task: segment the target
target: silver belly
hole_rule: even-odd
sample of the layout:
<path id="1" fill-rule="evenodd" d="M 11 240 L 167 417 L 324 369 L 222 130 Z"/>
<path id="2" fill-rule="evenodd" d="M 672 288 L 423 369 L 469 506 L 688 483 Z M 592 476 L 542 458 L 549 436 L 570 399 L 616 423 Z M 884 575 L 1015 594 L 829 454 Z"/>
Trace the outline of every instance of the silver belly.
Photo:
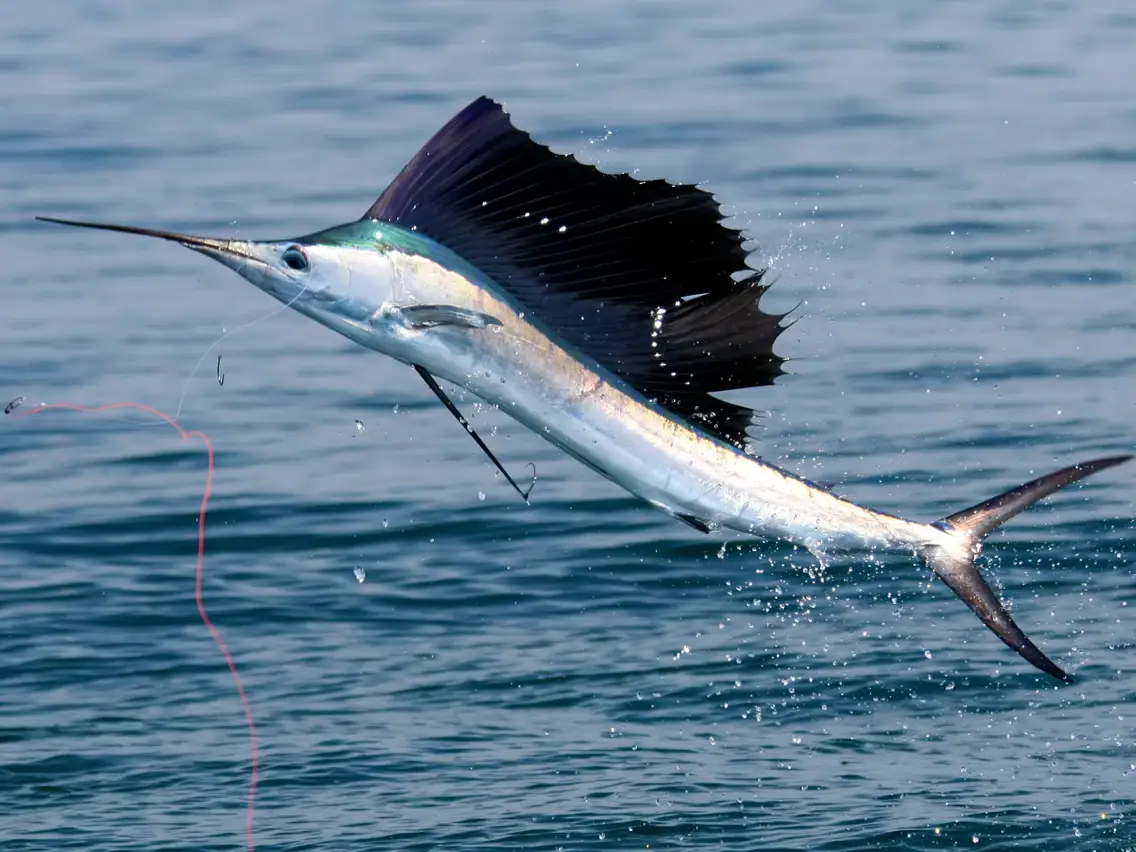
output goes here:
<path id="1" fill-rule="evenodd" d="M 449 329 L 416 339 L 413 351 L 396 355 L 462 387 L 500 409 L 559 448 L 627 490 L 671 515 L 686 515 L 708 525 L 752 534 L 789 539 L 813 547 L 918 547 L 947 537 L 941 530 L 863 508 L 693 430 L 649 406 L 560 350 L 552 357 L 525 357 L 524 344 L 509 334 Z"/>

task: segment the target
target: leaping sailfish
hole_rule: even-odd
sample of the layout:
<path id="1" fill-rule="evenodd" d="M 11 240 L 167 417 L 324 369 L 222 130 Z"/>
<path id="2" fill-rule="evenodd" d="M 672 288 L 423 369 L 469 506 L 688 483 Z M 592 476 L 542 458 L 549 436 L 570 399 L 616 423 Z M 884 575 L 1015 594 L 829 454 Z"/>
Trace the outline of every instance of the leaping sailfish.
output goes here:
<path id="1" fill-rule="evenodd" d="M 795 541 L 811 548 L 893 548 L 919 555 L 999 638 L 1037 668 L 1065 682 L 1072 679 L 1020 631 L 974 564 L 983 540 L 997 526 L 1056 490 L 1131 458 L 1120 454 L 1063 468 L 928 525 L 866 508 L 755 456 L 750 443 L 754 412 L 712 394 L 770 384 L 782 373 L 783 358 L 772 351 L 785 319 L 760 306 L 768 285 L 761 270 L 748 267 L 742 232 L 725 226 L 715 197 L 699 187 L 607 173 L 543 146 L 514 126 L 500 104 L 482 96 L 457 114 L 416 154 L 361 219 L 297 238 L 262 241 L 202 237 L 144 228 L 50 219 L 64 224 L 141 234 L 171 240 L 219 261 L 271 296 L 367 348 L 411 365 L 460 419 L 434 377 L 453 383 L 500 409 L 601 475 L 703 533 L 722 528 Z M 469 429 L 496 465 L 505 471 L 480 438 Z"/>

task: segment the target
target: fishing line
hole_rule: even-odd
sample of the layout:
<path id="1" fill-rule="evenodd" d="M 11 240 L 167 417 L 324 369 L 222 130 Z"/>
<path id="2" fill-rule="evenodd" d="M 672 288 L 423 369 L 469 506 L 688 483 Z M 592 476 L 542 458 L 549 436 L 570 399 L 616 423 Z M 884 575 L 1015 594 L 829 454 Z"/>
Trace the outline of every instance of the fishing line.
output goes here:
<path id="1" fill-rule="evenodd" d="M 200 439 L 205 447 L 208 464 L 197 524 L 197 548 L 194 599 L 200 618 L 223 655 L 237 689 L 249 734 L 250 758 L 250 776 L 246 815 L 246 841 L 249 852 L 255 852 L 254 825 L 254 812 L 259 773 L 259 750 L 255 722 L 242 680 L 235 661 L 220 633 L 208 615 L 204 602 L 203 591 L 206 513 L 212 490 L 215 468 L 215 452 L 211 439 L 201 430 L 186 430 L 171 416 L 150 406 L 135 402 L 121 402 L 91 407 L 68 403 L 41 403 L 21 412 L 15 410 L 24 399 L 18 396 L 5 410 L 5 414 L 17 418 L 27 417 L 51 410 L 64 410 L 85 413 L 97 413 L 126 408 L 136 409 L 154 416 L 175 429 L 183 440 Z"/>
<path id="2" fill-rule="evenodd" d="M 188 394 L 191 381 L 209 354 L 226 339 L 277 315 L 293 305 L 306 291 L 307 287 L 306 280 L 300 290 L 287 302 L 282 304 L 274 310 L 232 330 L 227 330 L 204 351 L 186 379 L 172 420 L 176 423 L 180 416 L 184 402 Z M 218 378 L 219 384 L 223 385 L 223 376 L 220 372 L 220 357 L 218 363 Z"/>
<path id="3" fill-rule="evenodd" d="M 225 330 L 202 354 L 186 379 L 174 414 L 166 421 L 176 427 L 193 378 L 210 353 L 225 340 L 275 316 L 293 305 L 306 291 L 308 286 L 305 282 L 295 296 L 270 312 L 250 321 L 231 330 Z M 112 418 L 120 422 L 143 426 L 158 425 L 127 418 Z M 221 357 L 219 354 L 217 365 L 217 379 L 220 386 L 224 385 L 225 374 L 220 372 Z M 148 406 L 139 405 L 165 418 L 167 416 Z M 127 407 L 134 407 L 134 403 L 122 403 Z M 6 410 L 5 414 L 11 413 Z"/>

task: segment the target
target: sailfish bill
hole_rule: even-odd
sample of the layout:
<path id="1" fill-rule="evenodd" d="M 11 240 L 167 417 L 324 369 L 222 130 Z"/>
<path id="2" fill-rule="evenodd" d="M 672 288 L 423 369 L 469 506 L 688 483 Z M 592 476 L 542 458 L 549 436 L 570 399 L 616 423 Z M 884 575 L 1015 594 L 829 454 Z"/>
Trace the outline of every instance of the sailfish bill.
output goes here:
<path id="1" fill-rule="evenodd" d="M 890 548 L 917 553 L 1002 641 L 1043 672 L 1065 682 L 1072 678 L 1025 636 L 975 566 L 983 539 L 999 524 L 1063 487 L 1132 458 L 1119 454 L 1067 467 L 934 523 L 915 522 L 864 507 L 755 456 L 756 412 L 716 396 L 718 392 L 769 385 L 782 375 L 784 360 L 773 348 L 788 322 L 760 304 L 768 287 L 763 270 L 749 266 L 742 233 L 726 226 L 714 196 L 698 187 L 608 173 L 548 149 L 514 126 L 500 104 L 481 96 L 456 115 L 418 151 L 361 219 L 300 237 L 259 241 L 208 238 L 143 228 L 52 219 L 58 223 L 147 235 L 180 243 L 221 262 L 273 297 L 367 348 L 411 365 L 468 430 L 468 424 L 433 379 L 451 381 L 498 408 L 600 474 L 698 531 L 725 529 L 800 542 L 810 548 Z M 505 472 L 484 442 L 470 429 L 479 446 Z"/>

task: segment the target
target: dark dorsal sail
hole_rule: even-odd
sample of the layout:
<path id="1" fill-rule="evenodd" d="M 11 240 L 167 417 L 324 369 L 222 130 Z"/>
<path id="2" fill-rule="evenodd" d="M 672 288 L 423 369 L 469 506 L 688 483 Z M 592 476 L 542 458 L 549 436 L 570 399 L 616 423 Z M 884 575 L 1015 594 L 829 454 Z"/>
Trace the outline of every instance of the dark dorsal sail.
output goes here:
<path id="1" fill-rule="evenodd" d="M 412 228 L 452 250 L 488 276 L 553 333 L 617 375 L 657 403 L 700 428 L 742 447 L 754 412 L 712 396 L 711 392 L 771 384 L 782 371 L 783 359 L 772 352 L 784 316 L 763 312 L 758 301 L 769 285 L 762 282 L 763 272 L 747 267 L 742 232 L 726 227 L 714 196 L 698 187 L 605 173 L 568 155 L 556 154 L 513 126 L 500 104 L 482 96 L 457 114 L 412 159 L 364 216 Z"/>

